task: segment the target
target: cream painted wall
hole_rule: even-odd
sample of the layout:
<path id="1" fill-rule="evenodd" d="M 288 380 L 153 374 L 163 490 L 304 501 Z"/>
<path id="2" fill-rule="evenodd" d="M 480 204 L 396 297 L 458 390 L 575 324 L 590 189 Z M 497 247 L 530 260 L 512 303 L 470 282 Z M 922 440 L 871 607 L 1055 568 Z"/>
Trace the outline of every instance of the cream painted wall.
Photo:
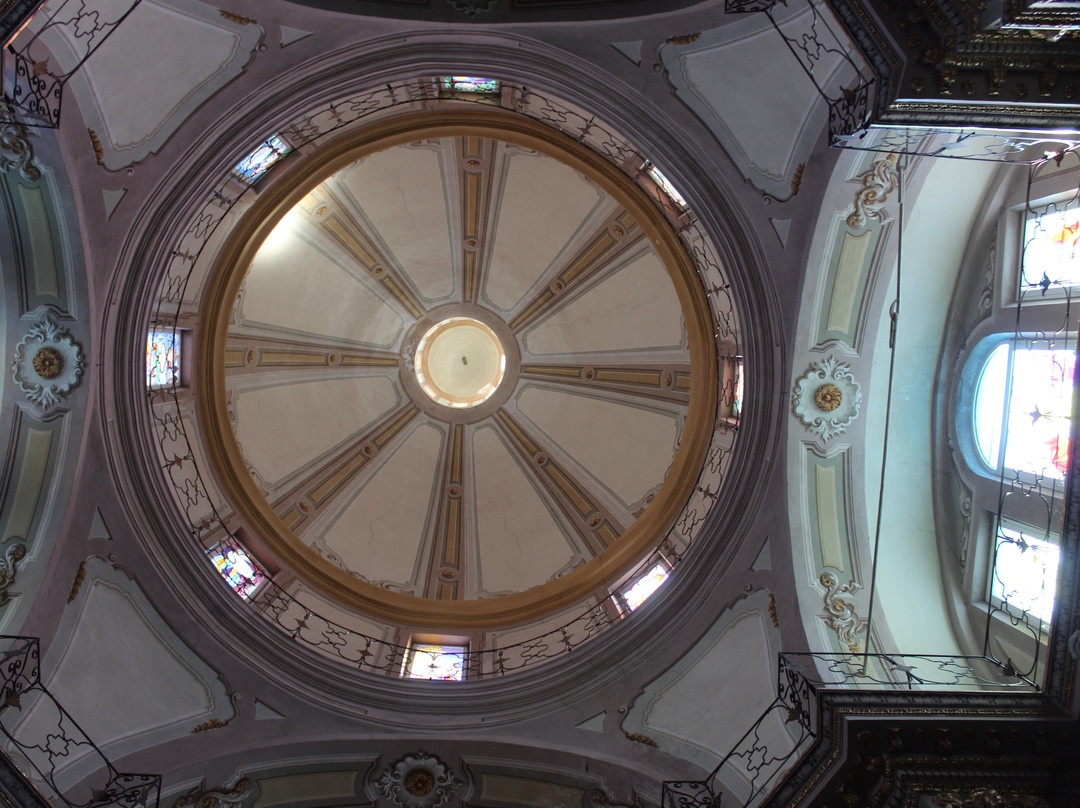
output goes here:
<path id="1" fill-rule="evenodd" d="M 931 165 L 916 199 L 906 207 L 903 240 L 901 310 L 897 333 L 895 370 L 877 580 L 878 607 L 887 618 L 899 651 L 914 653 L 960 653 L 950 627 L 942 587 L 932 500 L 930 408 L 937 362 L 953 288 L 975 215 L 998 167 L 992 163 L 939 159 Z M 865 486 L 871 541 L 876 519 L 889 364 L 889 318 L 883 316 L 873 346 L 873 361 L 866 408 L 866 441 Z M 895 267 L 889 278 L 890 290 L 895 287 Z M 885 306 L 893 299 L 890 291 Z"/>

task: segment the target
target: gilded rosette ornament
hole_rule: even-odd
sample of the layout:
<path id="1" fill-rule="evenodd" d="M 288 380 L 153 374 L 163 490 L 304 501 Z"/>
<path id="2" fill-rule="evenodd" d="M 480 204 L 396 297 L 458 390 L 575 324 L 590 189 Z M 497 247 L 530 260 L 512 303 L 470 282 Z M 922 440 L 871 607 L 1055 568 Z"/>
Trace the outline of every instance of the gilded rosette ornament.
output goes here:
<path id="1" fill-rule="evenodd" d="M 446 764 L 436 757 L 422 752 L 412 755 L 407 755 L 384 770 L 376 785 L 383 796 L 402 808 L 433 808 L 449 801 L 464 784 Z"/>
<path id="2" fill-rule="evenodd" d="M 45 410 L 51 409 L 78 384 L 85 366 L 85 361 L 81 347 L 72 337 L 68 330 L 57 325 L 47 317 L 32 327 L 16 348 L 12 368 L 14 380 L 32 402 Z"/>
<path id="3" fill-rule="evenodd" d="M 827 441 L 842 433 L 858 414 L 861 401 L 861 391 L 848 365 L 838 361 L 833 357 L 828 357 L 822 361 L 812 364 L 805 374 L 796 381 L 792 395 L 793 412 L 810 432 Z"/>

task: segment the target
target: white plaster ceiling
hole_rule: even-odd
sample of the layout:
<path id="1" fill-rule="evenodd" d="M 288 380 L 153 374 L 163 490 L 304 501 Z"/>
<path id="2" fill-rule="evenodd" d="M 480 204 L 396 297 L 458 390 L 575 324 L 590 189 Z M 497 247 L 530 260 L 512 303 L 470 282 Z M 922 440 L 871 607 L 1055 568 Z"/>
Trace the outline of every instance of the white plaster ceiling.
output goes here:
<path id="1" fill-rule="evenodd" d="M 689 371 L 690 357 L 679 298 L 666 268 L 641 228 L 596 184 L 554 158 L 491 138 L 448 137 L 393 147 L 367 156 L 324 181 L 288 213 L 259 249 L 244 278 L 225 352 L 244 359 L 225 370 L 236 439 L 264 497 L 280 515 L 297 506 L 291 532 L 320 556 L 362 580 L 419 597 L 461 600 L 518 592 L 549 582 L 598 555 L 636 520 L 663 483 L 675 455 L 688 405 L 688 390 L 664 389 L 659 368 Z M 496 328 L 510 363 L 494 409 L 449 411 L 410 383 L 419 336 L 449 314 L 474 317 Z M 582 527 L 569 504 L 580 495 L 612 526 L 607 540 Z M 558 280 L 602 236 L 618 242 L 571 283 Z M 328 472 L 353 463 L 332 492 L 323 483 Z M 452 487 L 459 527 L 447 527 L 448 492 Z M 471 292 L 465 266 L 475 256 L 477 282 Z M 549 461 L 560 469 L 557 477 L 540 471 Z M 551 287 L 560 292 L 534 308 Z M 633 377 L 642 370 L 654 383 Z"/>

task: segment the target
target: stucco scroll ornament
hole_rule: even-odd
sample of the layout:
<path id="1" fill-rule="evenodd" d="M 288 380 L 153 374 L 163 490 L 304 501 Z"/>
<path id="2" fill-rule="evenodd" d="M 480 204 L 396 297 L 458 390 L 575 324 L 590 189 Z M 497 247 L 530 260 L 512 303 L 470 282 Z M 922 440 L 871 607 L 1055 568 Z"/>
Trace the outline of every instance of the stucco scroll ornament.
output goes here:
<path id="1" fill-rule="evenodd" d="M 33 163 L 34 155 L 27 128 L 16 121 L 14 111 L 7 102 L 0 101 L 0 171 L 7 172 L 16 168 L 22 178 L 33 183 L 41 178 L 40 169 Z"/>
<path id="2" fill-rule="evenodd" d="M 864 626 L 864 620 L 856 614 L 853 603 L 840 596 L 852 596 L 859 590 L 859 585 L 853 581 L 847 584 L 841 585 L 835 575 L 829 572 L 823 572 L 819 579 L 820 584 L 825 587 L 824 602 L 827 613 L 823 618 L 829 627 L 836 631 L 839 640 L 848 653 L 857 653 L 860 649 L 859 640 L 856 635 Z"/>
<path id="3" fill-rule="evenodd" d="M 858 414 L 861 398 L 860 388 L 848 366 L 831 356 L 819 362 L 812 364 L 806 373 L 796 381 L 792 395 L 793 412 L 809 431 L 819 436 L 826 441 L 842 433 Z"/>
<path id="4" fill-rule="evenodd" d="M 888 158 L 876 161 L 872 165 L 870 170 L 856 179 L 864 186 L 857 192 L 854 205 L 856 209 L 848 216 L 847 223 L 852 229 L 860 229 L 866 226 L 871 219 L 881 221 L 885 218 L 882 209 L 890 193 L 898 187 L 899 178 L 896 169 L 896 155 L 890 155 Z"/>
<path id="5" fill-rule="evenodd" d="M 223 788 L 219 790 L 209 790 L 200 792 L 195 790 L 177 799 L 174 808 L 228 808 L 239 805 L 250 795 L 252 788 L 252 781 L 247 778 L 241 778 L 230 788 Z"/>
<path id="6" fill-rule="evenodd" d="M 16 543 L 7 548 L 3 559 L 0 559 L 0 605 L 6 603 L 8 598 L 7 591 L 15 581 L 16 573 L 16 563 L 24 558 L 26 554 L 26 548 L 24 544 Z"/>
<path id="7" fill-rule="evenodd" d="M 81 347 L 72 337 L 68 330 L 59 326 L 46 317 L 29 329 L 28 333 L 16 347 L 12 368 L 14 380 L 32 402 L 47 410 L 52 408 L 78 384 L 85 366 L 85 361 Z"/>
<path id="8" fill-rule="evenodd" d="M 387 768 L 376 783 L 383 797 L 404 808 L 434 808 L 450 800 L 464 784 L 438 757 L 421 752 L 405 756 Z"/>
<path id="9" fill-rule="evenodd" d="M 447 0 L 448 4 L 456 11 L 462 12 L 468 16 L 473 16 L 491 11 L 497 0 Z"/>

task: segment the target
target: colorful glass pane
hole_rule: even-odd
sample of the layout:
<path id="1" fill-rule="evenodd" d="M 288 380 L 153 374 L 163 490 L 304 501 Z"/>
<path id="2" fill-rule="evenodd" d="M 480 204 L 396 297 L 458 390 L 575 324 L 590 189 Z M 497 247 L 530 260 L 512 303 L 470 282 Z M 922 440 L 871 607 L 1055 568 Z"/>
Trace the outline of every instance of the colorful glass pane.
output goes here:
<path id="1" fill-rule="evenodd" d="M 234 172 L 242 179 L 252 184 L 263 176 L 275 163 L 291 150 L 290 146 L 278 135 L 272 135 L 235 167 Z"/>
<path id="2" fill-rule="evenodd" d="M 265 579 L 263 572 L 256 566 L 246 552 L 233 542 L 224 542 L 207 551 L 210 556 L 212 562 L 233 590 L 245 598 L 249 598 Z"/>
<path id="3" fill-rule="evenodd" d="M 1013 353 L 1011 387 L 1004 463 L 1007 468 L 1062 480 L 1067 469 L 1075 356 L 1072 350 L 1016 349 Z"/>
<path id="4" fill-rule="evenodd" d="M 659 563 L 652 568 L 644 575 L 639 578 L 623 592 L 623 598 L 630 610 L 635 610 L 649 598 L 667 579 L 670 573 L 669 569 L 664 563 Z"/>
<path id="5" fill-rule="evenodd" d="M 454 92 L 493 94 L 499 93 L 501 83 L 497 80 L 478 77 L 462 76 L 448 76 L 442 78 L 442 87 L 445 91 Z"/>
<path id="6" fill-rule="evenodd" d="M 406 674 L 407 678 L 456 681 L 462 681 L 467 647 L 446 645 L 420 644 L 412 647 L 409 658 Z"/>
<path id="7" fill-rule="evenodd" d="M 1052 284 L 1071 286 L 1080 284 L 1080 208 L 1053 210 L 1042 214 L 1028 221 L 1026 226 L 1023 274 L 1023 285 L 1031 288 L 1042 287 L 1044 291 Z"/>
<path id="8" fill-rule="evenodd" d="M 181 341 L 179 332 L 169 331 L 152 331 L 148 333 L 146 351 L 146 372 L 147 386 L 152 389 L 174 386 L 180 382 Z"/>
<path id="9" fill-rule="evenodd" d="M 667 178 L 654 166 L 648 164 L 647 173 L 649 176 L 660 188 L 668 197 L 680 207 L 686 207 L 686 202 L 683 196 L 678 192 Z"/>
<path id="10" fill-rule="evenodd" d="M 999 530 L 997 551 L 991 595 L 1000 602 L 1024 611 L 1048 624 L 1051 619 L 1056 592 L 1057 572 L 1060 550 L 1057 545 L 1028 536 L 1018 531 L 1003 527 Z"/>
<path id="11" fill-rule="evenodd" d="M 744 391 L 744 362 L 741 358 L 736 360 L 735 369 L 735 384 L 733 406 L 732 411 L 734 416 L 741 416 L 743 407 Z"/>

